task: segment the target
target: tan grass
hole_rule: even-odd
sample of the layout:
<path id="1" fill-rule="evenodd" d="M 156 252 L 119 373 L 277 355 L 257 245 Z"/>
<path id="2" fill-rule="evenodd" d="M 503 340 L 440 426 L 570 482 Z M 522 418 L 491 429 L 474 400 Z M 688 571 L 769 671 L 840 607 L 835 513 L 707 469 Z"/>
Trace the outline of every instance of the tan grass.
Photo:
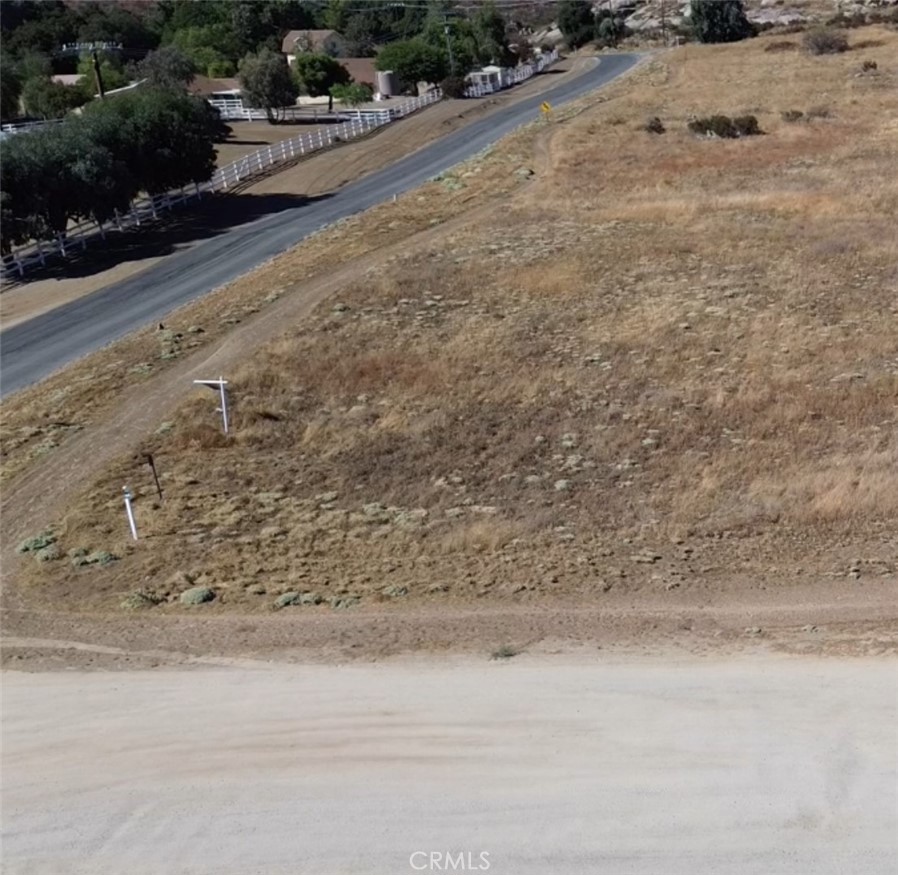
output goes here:
<path id="1" fill-rule="evenodd" d="M 230 442 L 211 436 L 209 403 L 181 409 L 175 431 L 147 442 L 164 469 L 171 496 L 162 507 L 140 506 L 153 543 L 89 578 L 98 603 L 131 582 L 151 579 L 160 568 L 190 567 L 240 605 L 264 604 L 244 593 L 242 583 L 262 580 L 272 593 L 304 579 L 323 591 L 372 594 L 396 580 L 422 596 L 436 580 L 460 597 L 512 591 L 520 597 L 602 593 L 597 579 L 635 589 L 698 579 L 739 572 L 784 581 L 793 573 L 833 574 L 850 554 L 886 558 L 898 500 L 895 436 L 898 414 L 896 166 L 894 94 L 898 33 L 871 27 L 863 35 L 882 44 L 864 51 L 879 63 L 879 77 L 856 77 L 857 55 L 818 59 L 799 52 L 765 52 L 772 36 L 734 45 L 679 49 L 574 112 L 551 142 L 541 184 L 518 195 L 501 218 L 466 226 L 434 246 L 371 270 L 308 321 L 248 360 L 234 379 L 236 433 Z M 126 459 L 66 519 L 97 543 L 121 530 L 115 487 L 135 466 Z M 691 113 L 757 113 L 766 135 L 735 143 L 693 138 L 685 128 Z M 782 122 L 780 112 L 826 102 L 832 117 L 798 125 Z M 45 587 L 62 586 L 71 574 L 60 566 L 36 571 Z M 660 115 L 669 133 L 653 137 L 639 129 L 647 114 Z M 631 563 L 631 553 L 657 547 L 663 560 Z M 290 254 L 259 275 L 266 282 L 294 263 Z M 677 565 L 670 540 L 686 540 L 692 550 Z M 519 139 L 496 154 L 521 160 Z"/>

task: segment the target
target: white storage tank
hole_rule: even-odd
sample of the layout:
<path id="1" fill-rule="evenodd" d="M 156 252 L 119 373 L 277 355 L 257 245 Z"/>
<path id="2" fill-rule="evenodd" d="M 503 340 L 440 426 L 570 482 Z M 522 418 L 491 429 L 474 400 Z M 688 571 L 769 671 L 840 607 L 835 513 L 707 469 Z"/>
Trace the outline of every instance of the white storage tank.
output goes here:
<path id="1" fill-rule="evenodd" d="M 377 71 L 377 92 L 384 97 L 392 97 L 399 93 L 400 89 L 399 85 L 398 78 L 393 71 Z"/>

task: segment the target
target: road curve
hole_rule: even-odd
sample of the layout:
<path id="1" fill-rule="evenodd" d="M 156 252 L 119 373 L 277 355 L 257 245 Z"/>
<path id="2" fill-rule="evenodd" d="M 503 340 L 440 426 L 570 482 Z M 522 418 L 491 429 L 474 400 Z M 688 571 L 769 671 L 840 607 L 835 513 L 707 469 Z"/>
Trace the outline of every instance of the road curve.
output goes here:
<path id="1" fill-rule="evenodd" d="M 0 332 L 0 396 L 4 397 L 38 381 L 78 359 L 146 325 L 159 320 L 173 310 L 241 276 L 325 226 L 362 211 L 421 184 L 428 179 L 465 160 L 533 118 L 543 100 L 549 100 L 557 107 L 605 84 L 632 68 L 640 56 L 632 54 L 605 56 L 594 67 L 552 89 L 502 109 L 413 153 L 395 164 L 339 189 L 331 197 L 263 218 L 204 241 L 132 277 Z"/>

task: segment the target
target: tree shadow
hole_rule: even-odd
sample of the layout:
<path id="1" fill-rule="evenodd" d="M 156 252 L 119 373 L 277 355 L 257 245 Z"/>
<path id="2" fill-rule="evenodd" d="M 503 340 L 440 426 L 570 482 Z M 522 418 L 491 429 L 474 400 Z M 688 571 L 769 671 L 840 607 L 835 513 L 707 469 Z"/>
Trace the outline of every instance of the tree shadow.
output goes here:
<path id="1" fill-rule="evenodd" d="M 312 197 L 294 194 L 279 194 L 223 193 L 207 196 L 199 202 L 191 202 L 184 208 L 161 212 L 158 219 L 143 221 L 140 226 L 122 231 L 107 231 L 106 241 L 94 238 L 83 251 L 74 240 L 68 258 L 50 257 L 45 267 L 32 269 L 23 278 L 7 283 L 6 288 L 21 287 L 40 280 L 89 277 L 124 263 L 166 256 L 197 242 L 215 237 L 269 215 L 300 208 L 332 197 L 330 193 Z"/>

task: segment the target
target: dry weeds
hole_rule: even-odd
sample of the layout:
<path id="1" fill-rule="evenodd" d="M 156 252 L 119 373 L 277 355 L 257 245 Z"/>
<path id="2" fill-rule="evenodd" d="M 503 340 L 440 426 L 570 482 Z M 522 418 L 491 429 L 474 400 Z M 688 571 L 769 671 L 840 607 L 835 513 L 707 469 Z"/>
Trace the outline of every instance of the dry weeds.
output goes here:
<path id="1" fill-rule="evenodd" d="M 381 206 L 326 229 L 265 266 L 167 317 L 165 332 L 141 331 L 79 362 L 37 385 L 3 401 L 0 425 L 0 482 L 7 483 L 60 446 L 69 436 L 99 420 L 115 407 L 125 390 L 139 391 L 141 384 L 169 368 L 178 359 L 224 338 L 235 325 L 246 321 L 306 281 L 331 274 L 336 250 L 343 265 L 403 243 L 416 233 L 438 225 L 500 195 L 515 191 L 527 178 L 514 174 L 533 153 L 533 142 L 541 129 L 533 125 L 506 139 L 506 148 L 456 169 L 454 173 Z M 377 154 L 355 150 L 362 142 L 304 162 L 301 171 L 289 170 L 253 185 L 252 192 L 325 193 L 358 176 L 398 160 L 404 154 L 499 107 L 556 84 L 545 77 L 497 97 L 466 103 L 462 113 L 454 100 L 407 119 L 397 133 L 391 127 L 377 137 Z M 37 283 L 43 300 L 59 294 L 50 283 Z M 565 61 L 556 68 L 561 72 L 575 71 L 578 61 Z M 76 297 L 94 289 L 87 282 L 69 294 Z M 342 156 L 339 162 L 331 161 L 330 154 Z"/>
<path id="2" fill-rule="evenodd" d="M 280 341 L 251 357 L 234 380 L 234 433 L 228 440 L 217 434 L 211 399 L 200 394 L 180 410 L 173 429 L 145 441 L 163 473 L 165 502 L 155 501 L 148 475 L 133 459 L 122 460 L 66 516 L 59 529 L 64 548 L 110 549 L 123 559 L 102 568 L 71 569 L 66 562 L 45 562 L 28 573 L 39 593 L 78 606 L 116 608 L 124 595 L 139 588 L 174 600 L 182 573 L 218 592 L 217 604 L 269 610 L 276 593 L 309 590 L 333 599 L 382 597 L 385 587 L 414 598 L 598 598 L 611 587 L 704 596 L 735 578 L 764 589 L 820 576 L 893 578 L 896 568 L 898 359 L 894 334 L 898 305 L 896 33 L 872 27 L 854 34 L 882 44 L 864 52 L 878 63 L 877 76 L 856 76 L 857 57 L 765 52 L 767 37 L 736 45 L 682 48 L 579 109 L 552 142 L 545 179 L 517 195 L 499 223 L 475 223 L 440 244 L 376 268 Z M 755 113 L 766 135 L 732 142 L 694 138 L 685 128 L 690 116 Z M 524 131 L 479 167 L 490 191 L 505 190 L 529 134 Z M 272 263 L 251 279 L 258 293 L 280 289 L 301 269 L 296 252 Z M 133 548 L 124 540 L 119 488 L 126 481 L 136 488 L 143 540 Z M 782 121 L 783 110 L 826 106 L 830 116 L 795 125 Z M 425 222 L 434 198 L 413 193 L 406 229 Z M 649 115 L 661 118 L 668 132 L 656 137 L 639 129 Z M 444 210 L 462 209 L 463 188 L 445 195 Z M 173 603 L 153 611 L 187 611 Z"/>

